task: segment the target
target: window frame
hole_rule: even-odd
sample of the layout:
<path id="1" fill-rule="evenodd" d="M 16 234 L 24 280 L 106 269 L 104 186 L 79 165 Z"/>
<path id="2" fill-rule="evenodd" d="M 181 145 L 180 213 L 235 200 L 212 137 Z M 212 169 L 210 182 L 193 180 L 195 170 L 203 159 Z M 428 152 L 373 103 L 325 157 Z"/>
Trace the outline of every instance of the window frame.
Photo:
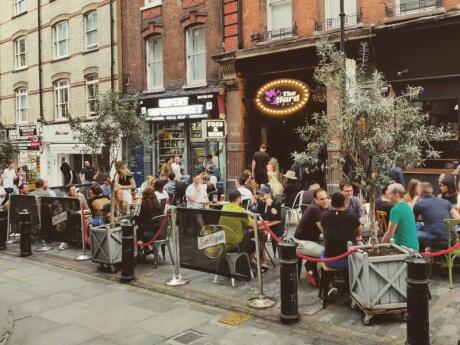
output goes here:
<path id="1" fill-rule="evenodd" d="M 293 1 L 291 0 L 267 0 L 267 31 L 273 31 L 272 22 L 272 5 L 277 3 L 284 2 L 288 2 L 290 3 L 291 11 L 291 22 L 290 26 L 284 28 L 291 28 L 294 26 L 294 12 L 292 7 L 293 5 Z M 283 29 L 283 28 L 279 28 L 275 30 Z"/>
<path id="2" fill-rule="evenodd" d="M 92 117 L 96 115 L 96 111 L 91 111 L 91 102 L 96 102 L 96 108 L 99 102 L 99 81 L 97 72 L 86 76 L 85 77 L 86 104 L 87 112 L 88 117 Z M 96 92 L 95 97 L 90 97 L 90 87 L 93 87 L 91 86 L 96 86 Z"/>
<path id="3" fill-rule="evenodd" d="M 70 45 L 69 32 L 69 20 L 66 19 L 58 22 L 54 24 L 52 28 L 53 40 L 53 53 L 54 59 L 58 59 L 65 58 L 69 56 Z M 58 27 L 62 24 L 66 24 L 66 29 L 67 37 L 65 38 L 58 37 L 59 32 Z M 62 55 L 58 55 L 59 50 L 58 48 L 60 43 L 63 43 L 61 42 L 65 42 L 66 46 L 66 54 Z"/>
<path id="4" fill-rule="evenodd" d="M 14 0 L 13 3 L 13 12 L 14 16 L 20 15 L 21 14 L 27 12 L 27 0 Z M 21 8 L 21 7 L 23 7 L 22 11 Z"/>
<path id="5" fill-rule="evenodd" d="M 21 69 L 23 69 L 27 68 L 27 37 L 28 36 L 25 35 L 18 37 L 13 41 L 14 43 L 14 66 L 16 70 Z M 22 52 L 19 51 L 20 45 L 20 41 L 21 41 L 24 40 L 24 51 Z M 21 61 L 21 56 L 24 56 L 24 64 L 20 66 L 19 62 Z"/>
<path id="6" fill-rule="evenodd" d="M 56 80 L 53 84 L 54 98 L 54 110 L 55 120 L 61 120 L 65 119 L 63 115 L 61 107 L 62 105 L 66 105 L 67 111 L 67 113 L 70 113 L 70 80 L 68 79 L 58 79 L 60 80 Z M 62 102 L 62 96 L 60 92 L 62 90 L 64 90 L 67 89 L 67 102 Z"/>
<path id="7" fill-rule="evenodd" d="M 160 35 L 155 35 L 147 38 L 145 42 L 146 56 L 145 54 L 146 68 L 146 72 L 147 90 L 149 91 L 162 90 L 164 87 L 164 65 L 163 42 L 163 37 Z M 159 60 L 155 60 L 154 58 L 152 41 L 159 41 L 161 44 L 161 55 L 160 53 L 161 58 Z M 155 64 L 161 64 L 161 68 L 162 72 L 161 77 L 161 84 L 155 84 L 156 75 L 155 74 Z M 151 73 L 153 73 L 153 84 L 150 77 Z M 150 67 L 151 63 L 154 66 Z"/>
<path id="8" fill-rule="evenodd" d="M 21 86 L 15 89 L 15 109 L 16 119 L 17 123 L 27 123 L 28 121 L 28 91 L 26 86 Z M 21 97 L 24 101 L 22 104 L 21 99 Z M 24 107 L 20 107 L 21 104 Z"/>
<path id="9" fill-rule="evenodd" d="M 90 51 L 96 49 L 97 49 L 98 45 L 98 35 L 97 37 L 98 31 L 97 14 L 97 10 L 92 10 L 90 11 L 85 13 L 84 18 L 84 24 L 85 44 L 85 49 L 86 51 Z M 93 30 L 88 31 L 88 18 L 93 15 L 95 16 L 95 23 L 94 28 L 91 29 Z M 95 43 L 92 45 L 88 46 L 88 35 L 95 32 L 96 39 L 95 37 Z"/>
<path id="10" fill-rule="evenodd" d="M 207 59 L 206 52 L 206 29 L 205 25 L 196 25 L 198 26 L 193 26 L 186 29 L 186 67 L 187 85 L 203 85 L 207 83 L 207 67 L 206 63 Z M 193 68 L 191 68 L 191 56 L 197 56 L 201 54 L 205 55 L 204 56 L 204 79 L 197 80 L 193 78 L 192 73 Z M 198 30 L 204 30 L 204 48 L 203 52 L 198 53 L 194 52 L 194 55 L 190 54 L 190 47 L 191 41 L 190 35 Z"/>

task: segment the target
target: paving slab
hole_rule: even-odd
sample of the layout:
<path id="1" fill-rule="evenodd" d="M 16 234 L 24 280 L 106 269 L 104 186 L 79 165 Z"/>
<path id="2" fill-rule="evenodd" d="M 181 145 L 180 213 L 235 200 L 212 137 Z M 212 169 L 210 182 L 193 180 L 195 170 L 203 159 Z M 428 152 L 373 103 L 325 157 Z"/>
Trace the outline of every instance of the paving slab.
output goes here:
<path id="1" fill-rule="evenodd" d="M 146 295 L 141 294 L 143 293 L 136 293 L 124 290 L 119 290 L 121 291 L 116 291 L 102 295 L 91 298 L 87 300 L 87 303 L 95 305 L 101 307 L 107 308 L 114 305 L 123 304 L 130 304 L 141 301 L 151 299 Z"/>
<path id="2" fill-rule="evenodd" d="M 0 344 L 7 344 L 7 343 L 12 335 L 13 331 L 14 323 L 13 316 L 11 310 L 4 304 L 0 302 Z"/>
<path id="3" fill-rule="evenodd" d="M 133 345 L 131 344 L 140 345 L 153 345 L 161 342 L 167 339 L 150 331 L 140 328 L 136 326 L 132 326 L 125 328 L 118 331 L 109 335 L 103 336 L 118 345 Z"/>
<path id="4" fill-rule="evenodd" d="M 36 338 L 41 336 L 53 330 L 58 329 L 61 325 L 57 323 L 47 319 L 38 316 L 30 317 L 14 321 L 14 329 L 13 334 L 10 340 L 10 345 L 26 344 L 30 345 Z"/>
<path id="5" fill-rule="evenodd" d="M 73 323 L 81 319 L 86 319 L 89 317 L 106 312 L 106 309 L 101 308 L 88 303 L 80 302 L 75 302 L 40 314 L 41 317 L 45 318 L 58 323 L 62 324 L 66 324 Z"/>
<path id="6" fill-rule="evenodd" d="M 84 343 L 92 339 L 96 338 L 101 335 L 99 333 L 84 327 L 77 325 L 64 325 L 64 326 L 54 329 L 46 331 L 41 333 L 32 338 L 25 340 L 20 340 L 17 344 L 12 343 L 9 345 L 75 345 Z"/>

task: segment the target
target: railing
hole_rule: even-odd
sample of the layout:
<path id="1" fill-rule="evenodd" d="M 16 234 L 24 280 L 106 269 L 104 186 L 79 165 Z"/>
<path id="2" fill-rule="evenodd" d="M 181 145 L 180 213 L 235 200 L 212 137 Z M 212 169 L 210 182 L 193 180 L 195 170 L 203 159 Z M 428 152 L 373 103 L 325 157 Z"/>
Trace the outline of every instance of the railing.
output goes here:
<path id="1" fill-rule="evenodd" d="M 323 22 L 315 21 L 315 31 L 319 31 L 340 28 L 340 17 L 336 17 L 334 18 L 329 18 L 327 19 Z M 345 27 L 358 24 L 361 20 L 361 16 L 360 12 L 355 14 L 345 15 Z"/>
<path id="2" fill-rule="evenodd" d="M 385 13 L 387 17 L 391 17 L 403 15 L 428 11 L 442 6 L 443 0 L 419 0 L 417 1 L 413 1 L 409 2 L 401 3 L 397 5 L 390 5 L 386 4 L 385 9 Z"/>
<path id="3" fill-rule="evenodd" d="M 295 26 L 291 26 L 293 27 L 289 27 L 273 30 L 267 31 L 265 34 L 265 40 L 279 39 L 291 37 L 296 35 L 296 31 L 297 27 Z"/>

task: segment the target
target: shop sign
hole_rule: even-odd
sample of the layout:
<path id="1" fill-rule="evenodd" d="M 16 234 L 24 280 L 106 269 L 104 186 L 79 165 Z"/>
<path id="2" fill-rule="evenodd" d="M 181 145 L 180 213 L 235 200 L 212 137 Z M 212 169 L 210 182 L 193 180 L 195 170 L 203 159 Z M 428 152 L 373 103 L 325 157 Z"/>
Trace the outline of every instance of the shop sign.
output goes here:
<path id="1" fill-rule="evenodd" d="M 152 107 L 147 107 L 142 110 L 147 114 L 147 119 L 153 121 L 176 121 L 192 119 L 205 119 L 217 112 L 217 98 L 215 94 L 200 94 L 198 95 L 192 95 L 181 97 L 176 97 L 159 99 L 154 102 L 156 106 Z"/>
<path id="2" fill-rule="evenodd" d="M 203 121 L 203 131 L 204 129 L 203 137 L 207 139 L 221 139 L 225 138 L 225 120 L 205 120 L 207 121 Z"/>
<path id="3" fill-rule="evenodd" d="M 256 95 L 255 104 L 259 111 L 267 115 L 276 116 L 285 116 L 296 112 L 303 108 L 307 103 L 310 97 L 310 90 L 307 84 L 301 81 L 293 79 L 278 79 L 267 83 L 260 87 Z"/>
<path id="4" fill-rule="evenodd" d="M 18 127 L 13 129 L 8 129 L 8 138 L 13 144 L 17 145 L 20 150 L 39 150 L 41 144 L 40 140 L 38 136 L 37 125 L 18 125 Z"/>

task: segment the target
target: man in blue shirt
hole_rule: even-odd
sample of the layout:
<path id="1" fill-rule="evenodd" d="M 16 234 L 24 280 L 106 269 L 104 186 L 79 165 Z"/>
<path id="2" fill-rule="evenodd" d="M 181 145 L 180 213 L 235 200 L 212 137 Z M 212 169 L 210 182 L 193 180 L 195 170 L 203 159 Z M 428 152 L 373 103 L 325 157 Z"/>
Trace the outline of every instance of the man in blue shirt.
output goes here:
<path id="1" fill-rule="evenodd" d="M 446 200 L 438 198 L 433 195 L 433 188 L 430 183 L 424 182 L 422 185 L 421 199 L 415 204 L 413 209 L 415 216 L 423 222 L 423 226 L 417 230 L 417 235 L 420 243 L 428 248 L 434 243 L 442 243 L 443 245 L 447 245 L 448 235 L 448 230 L 446 226 L 443 222 L 444 219 L 454 218 L 455 219 L 460 219 L 460 216 L 456 209 Z M 452 244 L 456 243 L 456 234 L 452 233 L 451 236 Z"/>

